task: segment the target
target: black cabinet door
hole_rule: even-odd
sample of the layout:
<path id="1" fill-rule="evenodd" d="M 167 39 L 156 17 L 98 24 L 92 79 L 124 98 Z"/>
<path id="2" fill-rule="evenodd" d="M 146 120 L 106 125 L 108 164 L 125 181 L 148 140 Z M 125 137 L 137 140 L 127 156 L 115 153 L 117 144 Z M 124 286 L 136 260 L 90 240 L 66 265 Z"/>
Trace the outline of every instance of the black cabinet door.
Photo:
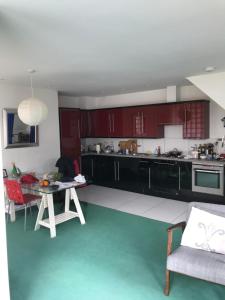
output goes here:
<path id="1" fill-rule="evenodd" d="M 114 159 L 113 157 L 101 156 L 96 156 L 94 157 L 93 168 L 93 179 L 95 184 L 98 184 L 103 186 L 107 186 L 111 187 L 113 185 L 114 179 Z"/>
<path id="2" fill-rule="evenodd" d="M 153 161 L 151 165 L 151 189 L 155 192 L 164 192 L 171 195 L 175 194 L 175 195 L 179 194 L 180 188 L 180 167 L 177 163 L 176 161 L 162 161 L 158 160 L 160 161 Z"/>
<path id="3" fill-rule="evenodd" d="M 139 187 L 141 191 L 141 193 L 147 194 L 151 194 L 151 183 L 150 179 L 151 173 L 151 165 L 150 160 L 146 159 L 148 160 L 140 160 L 139 163 L 139 182 L 140 186 Z"/>
<path id="4" fill-rule="evenodd" d="M 139 159 L 137 158 L 129 158 L 123 157 L 125 158 L 119 158 L 115 159 L 115 170 L 116 168 L 115 185 L 116 187 L 124 190 L 136 192 L 141 192 L 139 177 Z"/>
<path id="5" fill-rule="evenodd" d="M 84 175 L 87 180 L 89 179 L 93 179 L 93 174 L 94 160 L 93 156 L 82 156 L 81 163 L 81 171 L 82 175 Z"/>
<path id="6" fill-rule="evenodd" d="M 180 162 L 180 176 L 181 186 L 181 190 L 187 190 L 191 191 L 192 189 L 192 163 L 190 162 Z"/>

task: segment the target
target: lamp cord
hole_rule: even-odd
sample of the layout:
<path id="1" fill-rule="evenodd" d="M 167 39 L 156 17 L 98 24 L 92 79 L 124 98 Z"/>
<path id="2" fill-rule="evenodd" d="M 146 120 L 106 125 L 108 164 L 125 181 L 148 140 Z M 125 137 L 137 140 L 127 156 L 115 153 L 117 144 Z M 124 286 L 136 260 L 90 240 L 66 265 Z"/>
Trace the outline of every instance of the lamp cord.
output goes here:
<path id="1" fill-rule="evenodd" d="M 32 99 L 34 97 L 33 86 L 33 82 L 32 75 L 30 75 L 30 79 L 31 87 Z"/>

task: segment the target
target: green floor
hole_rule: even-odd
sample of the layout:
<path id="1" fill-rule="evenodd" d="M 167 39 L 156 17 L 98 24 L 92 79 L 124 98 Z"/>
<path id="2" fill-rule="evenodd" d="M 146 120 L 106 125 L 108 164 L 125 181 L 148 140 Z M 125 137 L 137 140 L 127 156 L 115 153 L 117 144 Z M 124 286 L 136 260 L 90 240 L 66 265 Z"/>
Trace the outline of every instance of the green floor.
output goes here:
<path id="1" fill-rule="evenodd" d="M 55 300 L 88 299 L 109 300 L 113 299 L 124 300 L 136 300 L 181 299 L 202 300 L 206 299 L 213 300 L 225 299 L 225 287 L 208 283 L 181 275 L 175 275 L 172 279 L 172 286 L 169 298 L 163 295 L 164 277 L 166 254 L 166 232 L 167 224 L 93 205 L 83 207 L 87 224 L 82 226 L 76 219 L 57 226 L 57 235 L 56 239 L 50 239 L 49 231 L 42 227 L 37 233 L 31 230 L 31 225 L 28 221 L 28 232 L 23 232 L 23 214 L 18 214 L 16 223 L 7 223 L 8 236 L 9 268 L 11 294 L 12 300 Z"/>

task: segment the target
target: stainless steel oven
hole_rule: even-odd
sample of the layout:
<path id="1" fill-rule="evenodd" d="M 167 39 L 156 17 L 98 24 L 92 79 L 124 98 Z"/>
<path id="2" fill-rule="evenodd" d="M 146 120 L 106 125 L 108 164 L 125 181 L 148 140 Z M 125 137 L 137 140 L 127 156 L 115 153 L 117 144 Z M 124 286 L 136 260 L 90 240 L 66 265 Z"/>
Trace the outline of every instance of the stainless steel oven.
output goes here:
<path id="1" fill-rule="evenodd" d="M 193 163 L 192 166 L 192 191 L 210 194 L 219 195 L 223 196 L 224 194 L 224 164 L 220 163 L 216 164 L 206 164 L 202 163 L 198 162 L 200 163 Z"/>

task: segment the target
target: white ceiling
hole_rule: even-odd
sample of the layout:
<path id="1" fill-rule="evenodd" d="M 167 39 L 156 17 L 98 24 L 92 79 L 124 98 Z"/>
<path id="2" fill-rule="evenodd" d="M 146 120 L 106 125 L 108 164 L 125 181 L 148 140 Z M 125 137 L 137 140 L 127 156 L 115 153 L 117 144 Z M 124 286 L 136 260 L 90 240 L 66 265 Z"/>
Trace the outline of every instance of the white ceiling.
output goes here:
<path id="1" fill-rule="evenodd" d="M 26 70 L 31 67 L 38 71 L 34 78 L 34 86 L 56 89 L 66 94 L 79 96 L 86 95 L 92 96 L 116 94 L 137 91 L 163 88 L 169 85 L 176 85 L 189 84 L 184 77 L 202 73 L 206 66 L 216 66 L 217 71 L 225 70 L 225 0 L 219 0 L 62 0 L 0 0 L 0 77 L 4 77 L 7 82 L 25 85 L 29 84 Z"/>

